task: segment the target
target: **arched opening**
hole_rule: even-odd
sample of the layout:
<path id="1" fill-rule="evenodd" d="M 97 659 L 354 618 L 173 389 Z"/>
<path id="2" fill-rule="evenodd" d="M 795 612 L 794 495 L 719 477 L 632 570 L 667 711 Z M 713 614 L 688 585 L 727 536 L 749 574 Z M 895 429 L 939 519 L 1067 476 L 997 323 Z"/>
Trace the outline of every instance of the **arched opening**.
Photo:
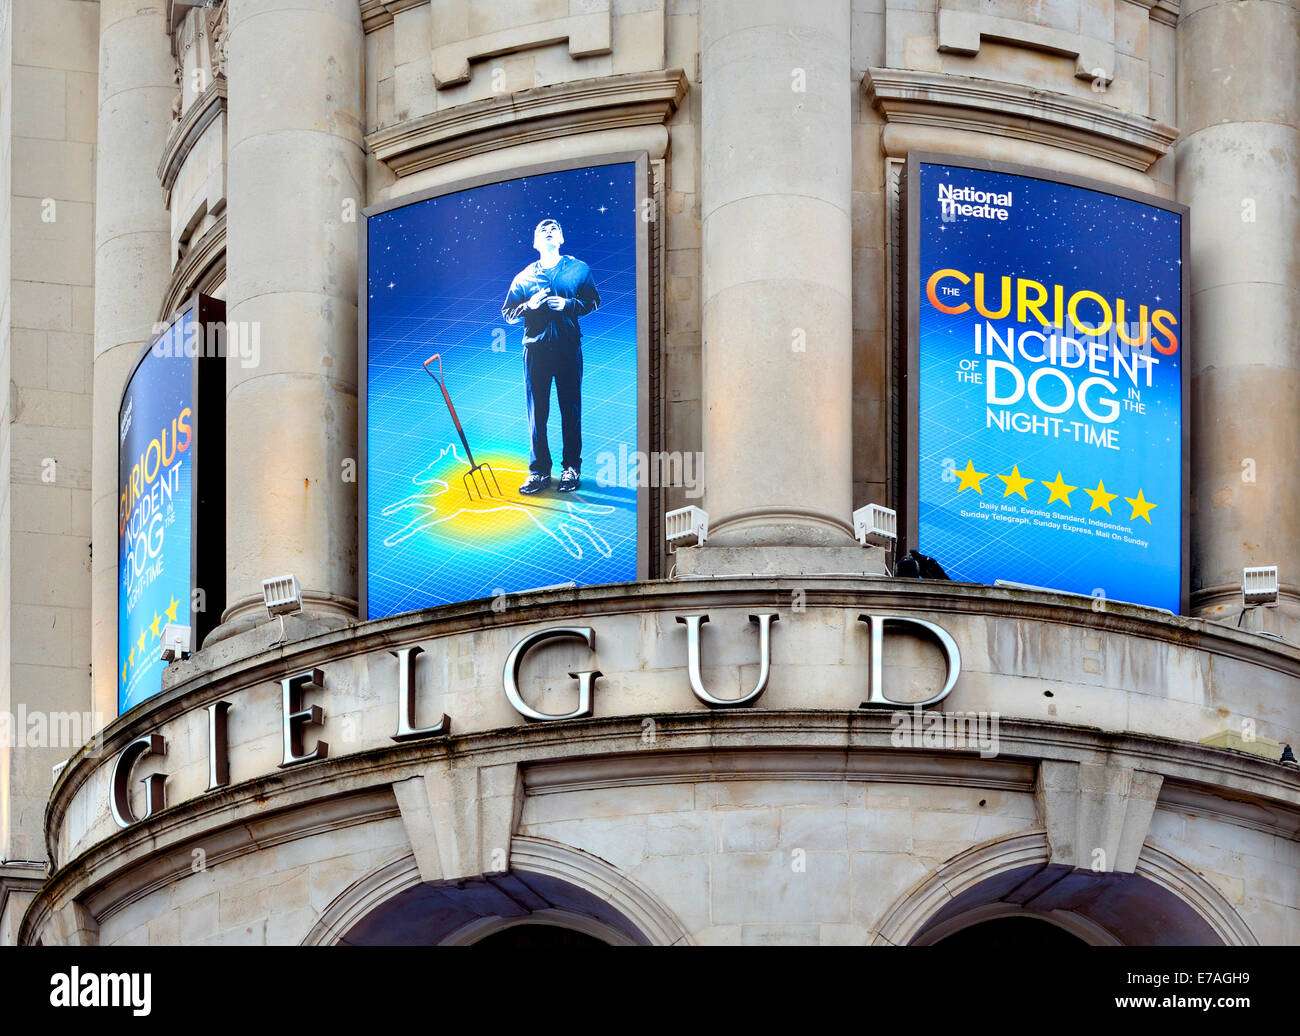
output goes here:
<path id="1" fill-rule="evenodd" d="M 1135 873 L 1096 872 L 1052 864 L 1044 831 L 1031 831 L 979 844 L 944 863 L 923 881 L 899 898 L 883 916 L 874 942 L 880 945 L 961 945 L 951 936 L 999 919 L 1035 920 L 1052 925 L 1088 945 L 1170 946 L 1253 945 L 1257 942 L 1249 927 L 1220 892 L 1190 867 L 1154 846 L 1144 846 Z M 1019 939 L 1058 939 L 1058 935 L 1024 923 L 986 928 L 963 937 L 968 940 Z"/>
<path id="2" fill-rule="evenodd" d="M 975 951 L 1002 950 L 1066 950 L 1086 944 L 1084 940 L 1055 924 L 1033 916 L 1023 915 L 1002 917 L 974 923 L 936 940 L 933 944 L 949 950 Z"/>
<path id="3" fill-rule="evenodd" d="M 540 838 L 518 836 L 511 841 L 510 872 L 457 881 L 423 882 L 414 857 L 408 854 L 380 866 L 344 889 L 324 911 L 303 941 L 305 945 L 476 945 L 515 926 L 549 926 L 560 931 L 534 931 L 502 936 L 486 945 L 504 945 L 517 938 L 588 945 L 579 936 L 612 946 L 691 944 L 691 937 L 670 909 L 633 879 L 597 857 L 564 844 Z"/>
<path id="4" fill-rule="evenodd" d="M 611 944 L 584 932 L 558 925 L 527 922 L 500 929 L 485 936 L 470 944 L 475 947 L 483 947 L 497 949 L 576 949 L 606 947 Z"/>
<path id="5" fill-rule="evenodd" d="M 1170 945 L 1222 945 L 1222 940 L 1198 913 L 1171 891 L 1142 875 L 1085 872 L 1033 863 L 975 883 L 951 899 L 922 925 L 911 942 L 918 945 L 993 946 L 999 943 L 985 940 L 1018 939 L 1026 941 L 1005 943 L 1019 947 L 1074 944 L 1147 946 Z"/>
<path id="6" fill-rule="evenodd" d="M 542 946 L 647 945 L 651 942 L 624 914 L 591 893 L 555 877 L 516 870 L 508 874 L 449 884 L 418 883 L 397 893 L 358 918 L 338 941 L 345 945 L 390 946 Z"/>

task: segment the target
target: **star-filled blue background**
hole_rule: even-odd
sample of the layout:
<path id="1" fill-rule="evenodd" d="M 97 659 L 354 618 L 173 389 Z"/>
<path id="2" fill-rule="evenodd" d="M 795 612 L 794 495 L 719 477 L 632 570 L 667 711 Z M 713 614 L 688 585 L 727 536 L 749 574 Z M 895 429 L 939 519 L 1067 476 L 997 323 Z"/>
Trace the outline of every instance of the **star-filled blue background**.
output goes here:
<path id="1" fill-rule="evenodd" d="M 986 304 L 997 311 L 1003 276 L 1033 279 L 1049 289 L 1044 315 L 1050 316 L 1052 285 L 1064 285 L 1066 301 L 1074 291 L 1091 289 L 1109 301 L 1126 300 L 1125 323 L 1137 323 L 1141 305 L 1167 309 L 1181 322 L 1181 214 L 1096 191 L 1034 178 L 930 163 L 920 163 L 919 463 L 918 550 L 938 559 L 952 579 L 988 583 L 1003 579 L 1179 611 L 1181 591 L 1183 327 L 1173 328 L 1181 343 L 1175 355 L 1149 350 L 1158 361 L 1150 388 L 1139 378 L 1144 414 L 1126 411 L 1105 427 L 1118 429 L 1119 451 L 1073 441 L 986 427 L 987 385 L 957 382 L 958 360 L 977 357 L 984 373 L 989 356 L 974 354 L 975 328 L 987 322 L 973 307 L 973 284 L 944 281 L 961 292 L 945 304 L 972 303 L 968 312 L 949 316 L 928 302 L 924 288 L 933 271 L 946 268 L 986 274 Z M 1148 546 L 1098 536 L 1098 527 L 1085 523 L 1088 534 L 1057 529 L 1024 524 L 961 515 L 962 510 L 979 514 L 979 501 L 1069 514 L 1121 526 Z M 1008 221 L 959 215 L 943 221 L 938 196 L 940 183 L 1012 195 Z M 1075 485 L 1069 508 L 1059 499 L 1049 505 L 1045 481 L 1054 481 L 1059 470 L 1065 483 Z M 1028 501 L 1011 494 L 997 475 L 1011 475 L 1013 467 L 1035 481 L 1025 489 Z M 1005 339 L 1007 331 L 1041 330 L 1037 322 L 1017 324 L 1014 304 L 1009 317 L 989 321 Z M 980 496 L 951 473 L 968 464 L 985 473 Z M 1115 498 L 1107 515 L 1082 489 L 1096 489 L 1100 479 Z M 1139 492 L 1158 507 L 1150 511 L 1150 526 L 1125 502 Z M 1043 394 L 1052 405 L 1064 400 L 1064 388 L 1050 375 L 1042 381 Z M 1123 400 L 1132 384 L 1125 374 L 1112 379 L 1108 359 L 1104 375 L 1118 386 L 1116 397 Z M 1079 308 L 1079 320 L 1101 322 L 1100 308 L 1088 301 Z M 1017 404 L 992 410 L 1041 414 L 1026 395 Z M 1077 386 L 1093 373 L 1085 366 L 1064 371 Z M 1066 421 L 1089 421 L 1076 404 L 1058 417 Z M 1040 366 L 1016 356 L 1015 365 L 1026 379 Z M 1092 340 L 1067 326 L 1066 334 L 1085 343 Z M 1007 376 L 998 377 L 1000 394 L 1010 386 Z"/>
<path id="2" fill-rule="evenodd" d="M 167 609 L 175 600 L 178 623 L 190 622 L 191 572 L 193 449 L 178 450 L 177 441 L 184 445 L 186 434 L 179 430 L 179 414 L 193 405 L 193 360 L 185 355 L 185 343 L 190 341 L 193 313 L 188 311 L 165 334 L 139 365 L 126 391 L 118 419 L 131 407 L 130 425 L 119 451 L 119 495 L 127 484 L 132 466 L 145 456 L 150 442 L 166 431 L 165 455 L 171 455 L 172 464 L 160 467 L 152 483 L 145 486 L 142 496 L 160 483 L 171 468 L 181 467 L 175 492 L 164 498 L 159 490 L 157 511 L 137 498 L 131 516 L 150 516 L 127 527 L 128 536 L 119 536 L 118 659 L 119 714 L 161 692 L 161 638 L 151 628 L 157 616 L 159 633 L 168 620 Z M 151 569 L 155 574 L 138 578 L 133 571 Z M 196 426 L 192 414 L 186 420 L 192 430 Z M 133 564 L 128 561 L 129 550 L 138 560 Z M 138 640 L 143 634 L 145 645 L 141 650 Z"/>
<path id="3" fill-rule="evenodd" d="M 635 163 L 618 163 L 518 178 L 440 196 L 375 215 L 368 220 L 367 365 L 367 539 L 367 615 L 372 618 L 571 581 L 580 585 L 635 580 L 638 532 L 635 485 L 597 485 L 600 457 L 637 450 L 637 209 Z M 582 320 L 582 486 L 576 494 L 556 494 L 555 486 L 532 498 L 517 493 L 528 472 L 529 446 L 522 350 L 523 323 L 507 325 L 500 311 L 513 277 L 539 258 L 532 246 L 534 228 L 544 217 L 559 221 L 565 240 L 559 251 L 589 264 L 602 303 Z M 491 464 L 502 495 L 468 503 L 457 497 L 469 465 L 439 388 L 421 364 L 440 353 L 445 383 L 476 461 Z M 553 457 L 560 459 L 560 414 L 553 390 L 548 432 Z"/>

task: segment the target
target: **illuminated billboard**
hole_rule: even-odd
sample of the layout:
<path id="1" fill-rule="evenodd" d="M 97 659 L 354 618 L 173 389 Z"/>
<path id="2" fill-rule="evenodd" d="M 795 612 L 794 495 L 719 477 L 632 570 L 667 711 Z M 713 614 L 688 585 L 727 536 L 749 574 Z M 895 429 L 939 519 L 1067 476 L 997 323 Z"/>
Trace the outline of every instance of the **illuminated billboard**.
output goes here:
<path id="1" fill-rule="evenodd" d="M 201 295 L 192 299 L 144 349 L 126 384 L 119 411 L 118 680 L 119 714 L 160 692 L 164 664 L 161 657 L 163 631 L 168 624 L 188 627 L 191 652 L 219 619 L 224 603 L 224 390 L 224 303 Z"/>
<path id="2" fill-rule="evenodd" d="M 911 154 L 904 185 L 907 224 L 908 316 L 904 456 L 907 545 L 937 559 L 952 580 L 1031 585 L 1180 612 L 1186 603 L 1187 383 L 1186 208 L 1164 200 L 1058 174 L 949 156 Z"/>
<path id="3" fill-rule="evenodd" d="M 557 164 L 444 187 L 366 211 L 362 233 L 360 381 L 362 612 L 368 619 L 543 587 L 633 581 L 646 575 L 645 495 L 636 478 L 609 478 L 647 442 L 648 259 L 647 156 L 633 154 L 599 162 Z"/>

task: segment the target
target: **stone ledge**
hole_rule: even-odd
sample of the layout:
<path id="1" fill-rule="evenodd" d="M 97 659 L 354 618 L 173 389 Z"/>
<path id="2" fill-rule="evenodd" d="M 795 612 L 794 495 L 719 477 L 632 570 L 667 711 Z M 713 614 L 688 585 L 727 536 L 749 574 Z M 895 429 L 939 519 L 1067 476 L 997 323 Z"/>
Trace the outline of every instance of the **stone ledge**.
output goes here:
<path id="1" fill-rule="evenodd" d="M 470 767 L 520 765 L 525 795 L 570 789 L 565 786 L 594 780 L 603 788 L 642 783 L 652 771 L 661 784 L 683 774 L 689 779 L 889 780 L 916 783 L 1028 791 L 1030 776 L 1046 761 L 1089 765 L 1104 761 L 1165 776 L 1165 788 L 1200 788 L 1197 810 L 1236 819 L 1242 802 L 1249 804 L 1249 825 L 1283 837 L 1296 830 L 1300 809 L 1300 774 L 1238 753 L 1167 739 L 1036 721 L 1006 720 L 1001 724 L 1001 754 L 986 760 L 973 751 L 895 748 L 892 744 L 893 724 L 887 715 L 850 710 L 669 713 L 656 717 L 661 732 L 681 749 L 638 750 L 642 719 L 622 717 L 556 722 L 543 727 L 517 727 L 393 746 L 270 773 L 183 802 L 87 848 L 57 869 L 26 911 L 18 942 L 31 943 L 51 913 L 77 900 L 97 919 L 104 918 L 190 869 L 192 847 L 203 845 L 210 865 L 325 830 L 394 819 L 400 815 L 393 784 L 426 774 L 431 764 Z M 57 831 L 67 790 L 57 789 L 46 817 L 48 833 Z M 1157 807 L 1191 805 L 1187 792 L 1174 799 L 1162 792 Z M 746 758 L 759 765 L 750 775 Z"/>
<path id="2" fill-rule="evenodd" d="M 1218 748 L 1224 748 L 1257 756 L 1271 762 L 1280 761 L 1282 747 L 1281 743 L 1264 737 L 1257 737 L 1250 740 L 1245 739 L 1239 731 L 1229 728 L 1219 731 L 1207 737 L 1201 738 L 1199 743 Z"/>
<path id="3" fill-rule="evenodd" d="M 525 768 L 524 789 L 527 797 L 624 787 L 733 780 L 856 780 L 894 784 L 922 784 L 945 787 L 969 787 L 1032 793 L 1035 780 L 1035 765 L 1026 759 L 974 758 L 963 752 L 914 750 L 894 751 L 859 748 L 850 754 L 839 748 L 815 747 L 811 743 L 802 746 L 718 748 L 710 751 L 662 750 L 630 756 L 598 756 L 538 763 Z"/>
<path id="4" fill-rule="evenodd" d="M 1168 153 L 1179 135 L 1177 128 L 1148 117 L 1129 114 L 1097 102 L 1013 84 L 961 76 L 895 69 L 871 68 L 864 77 L 863 88 L 870 103 L 890 122 L 980 132 L 1054 146 L 1110 161 L 1143 172 Z"/>
<path id="5" fill-rule="evenodd" d="M 581 7 L 573 5 L 566 16 L 511 26 L 494 32 L 471 35 L 469 10 L 470 0 L 442 0 L 432 5 L 433 37 L 435 41 L 432 58 L 435 86 L 439 90 L 469 81 L 471 74 L 470 61 L 566 41 L 571 59 L 610 54 L 613 48 L 613 6 L 610 0 L 587 0 Z"/>
<path id="6" fill-rule="evenodd" d="M 630 73 L 540 87 L 460 105 L 371 133 L 365 139 L 367 149 L 399 177 L 512 145 L 601 130 L 666 123 L 685 97 L 689 82 L 681 69 L 643 73 Z"/>
<path id="7" fill-rule="evenodd" d="M 1018 19 L 954 9 L 948 0 L 938 10 L 937 49 L 941 52 L 969 55 L 978 54 L 983 38 L 1009 42 L 1018 45 L 1074 57 L 1076 61 L 1076 77 L 1087 80 L 1098 78 L 1108 83 L 1113 79 L 1115 65 L 1114 24 L 1112 18 L 1110 39 L 1099 39 Z"/>
<path id="8" fill-rule="evenodd" d="M 1300 807 L 1279 808 L 1278 802 L 1239 792 L 1227 792 L 1216 785 L 1186 780 L 1167 779 L 1162 786 L 1156 806 L 1182 814 L 1204 817 L 1295 840 L 1300 840 Z"/>
<path id="9" fill-rule="evenodd" d="M 860 546 L 766 546 L 762 547 L 706 546 L 680 547 L 673 554 L 679 578 L 713 577 L 723 575 L 851 575 L 871 579 L 892 579 L 885 566 L 885 551 L 878 547 L 864 548 Z"/>
<path id="10" fill-rule="evenodd" d="M 224 76 L 217 76 L 174 128 L 168 139 L 161 158 L 157 173 L 164 191 L 170 192 L 189 153 L 197 143 L 206 129 L 227 108 L 227 82 Z"/>

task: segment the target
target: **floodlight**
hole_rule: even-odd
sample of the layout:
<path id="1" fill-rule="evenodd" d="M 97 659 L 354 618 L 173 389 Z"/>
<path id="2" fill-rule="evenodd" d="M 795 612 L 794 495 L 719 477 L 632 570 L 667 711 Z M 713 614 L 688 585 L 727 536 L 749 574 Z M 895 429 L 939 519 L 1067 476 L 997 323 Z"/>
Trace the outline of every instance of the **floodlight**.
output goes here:
<path id="1" fill-rule="evenodd" d="M 269 614 L 273 617 L 296 612 L 302 609 L 302 597 L 298 582 L 294 575 L 289 574 L 265 580 L 262 583 L 264 602 Z"/>
<path id="2" fill-rule="evenodd" d="M 672 551 L 679 546 L 703 545 L 706 541 L 708 528 L 708 513 L 702 509 L 693 505 L 671 511 L 665 515 L 666 541 Z"/>
<path id="3" fill-rule="evenodd" d="M 1251 566 L 1243 569 L 1242 591 L 1244 605 L 1248 607 L 1256 605 L 1277 603 L 1279 593 L 1278 566 Z"/>
<path id="4" fill-rule="evenodd" d="M 888 549 L 897 541 L 897 512 L 878 504 L 874 503 L 853 512 L 853 524 L 855 536 L 863 547 L 876 546 Z"/>
<path id="5" fill-rule="evenodd" d="M 161 638 L 161 659 L 165 662 L 169 663 L 183 659 L 189 653 L 191 640 L 191 626 L 175 623 L 169 623 L 164 626 Z"/>

